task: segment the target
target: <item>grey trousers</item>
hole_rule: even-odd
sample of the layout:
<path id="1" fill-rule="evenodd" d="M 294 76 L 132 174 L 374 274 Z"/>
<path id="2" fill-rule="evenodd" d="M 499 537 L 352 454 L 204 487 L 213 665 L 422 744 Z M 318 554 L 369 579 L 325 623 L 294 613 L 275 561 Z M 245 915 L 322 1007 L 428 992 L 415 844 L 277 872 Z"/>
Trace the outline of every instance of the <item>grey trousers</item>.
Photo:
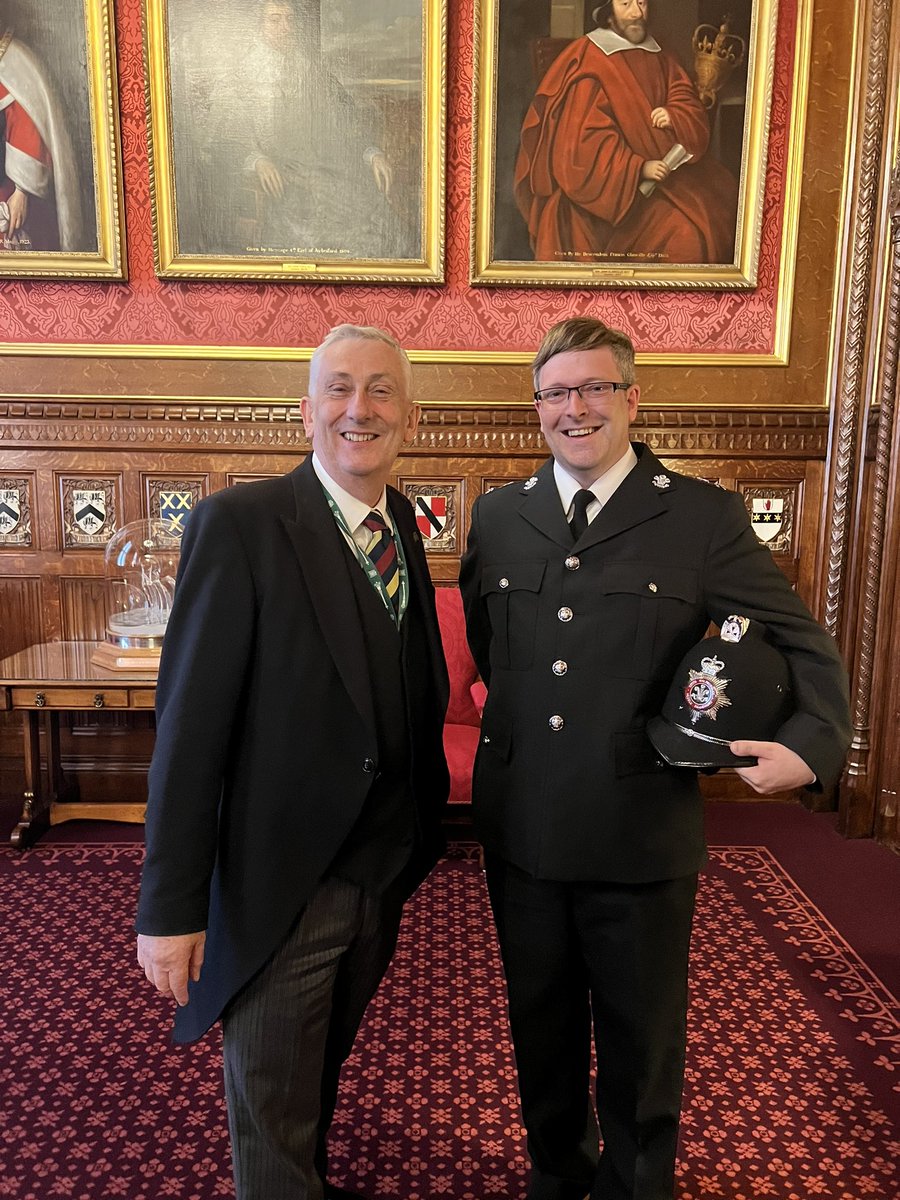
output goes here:
<path id="1" fill-rule="evenodd" d="M 229 1005 L 222 1019 L 225 1081 L 237 1200 L 323 1200 L 327 1165 L 326 1138 L 336 1105 L 341 1065 L 350 1052 L 365 1010 L 388 966 L 395 947 L 403 902 L 398 894 L 368 895 L 359 886 L 337 878 L 327 878 L 319 885 L 279 951 Z"/>

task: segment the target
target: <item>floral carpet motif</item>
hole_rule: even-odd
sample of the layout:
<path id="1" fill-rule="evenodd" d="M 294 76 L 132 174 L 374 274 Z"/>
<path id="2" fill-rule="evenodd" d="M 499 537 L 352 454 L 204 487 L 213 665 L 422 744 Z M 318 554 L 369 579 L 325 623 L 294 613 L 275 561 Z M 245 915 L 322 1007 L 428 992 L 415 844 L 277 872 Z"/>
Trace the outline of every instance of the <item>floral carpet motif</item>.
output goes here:
<path id="1" fill-rule="evenodd" d="M 155 999 L 134 963 L 132 924 L 142 847 L 138 845 L 47 845 L 24 853 L 0 852 L 0 1197 L 17 1200 L 198 1199 L 233 1196 L 217 1033 L 191 1047 L 170 1045 L 167 1007 Z M 676 1195 L 681 1200 L 893 1200 L 899 1193 L 900 1006 L 762 847 L 715 848 L 701 884 L 693 951 L 688 1070 Z M 331 1144 L 335 1182 L 370 1196 L 412 1200 L 522 1200 L 527 1173 L 500 964 L 481 874 L 467 847 L 457 847 L 420 890 L 408 911 L 394 964 L 369 1011 L 358 1045 L 347 1066 Z"/>

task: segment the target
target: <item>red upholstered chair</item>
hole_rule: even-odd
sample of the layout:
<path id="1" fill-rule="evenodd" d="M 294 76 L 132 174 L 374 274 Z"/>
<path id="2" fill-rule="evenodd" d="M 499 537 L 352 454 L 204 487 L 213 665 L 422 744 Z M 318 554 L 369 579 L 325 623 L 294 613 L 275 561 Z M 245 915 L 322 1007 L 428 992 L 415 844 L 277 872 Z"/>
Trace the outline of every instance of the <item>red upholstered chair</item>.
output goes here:
<path id="1" fill-rule="evenodd" d="M 479 736 L 481 714 L 486 693 L 466 641 L 465 624 L 459 588 L 437 586 L 436 591 L 437 611 L 443 645 L 447 661 L 450 681 L 450 695 L 444 731 L 444 746 L 451 777 L 450 804 L 465 806 L 466 813 L 471 802 L 472 769 Z M 457 816 L 451 809 L 450 820 Z"/>

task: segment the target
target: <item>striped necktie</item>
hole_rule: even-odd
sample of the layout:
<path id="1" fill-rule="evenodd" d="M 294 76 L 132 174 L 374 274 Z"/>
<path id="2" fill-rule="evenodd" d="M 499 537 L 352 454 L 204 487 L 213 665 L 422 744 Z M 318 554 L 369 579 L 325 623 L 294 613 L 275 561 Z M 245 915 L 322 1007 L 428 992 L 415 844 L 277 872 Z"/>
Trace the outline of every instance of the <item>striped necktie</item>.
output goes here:
<path id="1" fill-rule="evenodd" d="M 371 535 L 366 551 L 382 579 L 386 591 L 394 608 L 395 613 L 399 613 L 400 595 L 400 574 L 396 547 L 390 531 L 382 516 L 373 509 L 363 521 L 363 525 L 370 531 Z"/>

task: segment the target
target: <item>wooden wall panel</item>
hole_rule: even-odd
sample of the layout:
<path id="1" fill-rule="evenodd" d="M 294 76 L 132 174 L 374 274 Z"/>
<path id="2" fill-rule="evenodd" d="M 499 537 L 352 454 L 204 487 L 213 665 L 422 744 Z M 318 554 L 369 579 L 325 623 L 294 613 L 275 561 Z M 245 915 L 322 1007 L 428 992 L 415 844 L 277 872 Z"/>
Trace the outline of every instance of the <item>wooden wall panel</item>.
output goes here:
<path id="1" fill-rule="evenodd" d="M 59 579 L 60 628 L 62 640 L 101 640 L 105 635 L 106 613 L 104 577 L 74 577 L 64 576 Z"/>
<path id="2" fill-rule="evenodd" d="M 0 577 L 0 658 L 16 653 L 36 640 L 41 640 L 45 626 L 41 610 L 41 580 L 39 575 L 21 575 L 11 576 L 4 573 Z M 9 570 L 9 564 L 0 559 L 0 571 Z"/>
<path id="3" fill-rule="evenodd" d="M 4 450 L 4 472 L 32 472 L 38 533 L 33 546 L 10 548 L 1 554 L 4 654 L 37 640 L 102 638 L 104 626 L 103 546 L 67 545 L 65 496 L 81 481 L 110 481 L 120 525 L 146 515 L 159 498 L 153 482 L 184 483 L 198 495 L 292 469 L 309 449 L 295 404 L 236 406 L 228 402 L 101 405 L 84 401 L 66 407 L 38 401 L 0 417 L 0 445 Z M 807 601 L 814 597 L 813 575 L 828 426 L 825 412 L 778 407 L 741 410 L 647 407 L 638 414 L 634 436 L 648 443 L 671 469 L 690 473 L 751 494 L 790 493 L 793 523 L 786 551 L 775 555 L 779 564 Z M 392 480 L 414 496 L 443 497 L 453 515 L 449 533 L 428 557 L 436 583 L 454 584 L 475 498 L 487 488 L 530 476 L 547 457 L 534 409 L 528 403 L 488 405 L 445 401 L 428 404 L 415 444 L 403 450 Z M 152 718 L 86 714 L 63 721 L 62 748 L 65 767 L 77 777 L 83 799 L 141 802 L 145 799 L 145 771 L 152 744 Z M 19 738 L 11 717 L 0 719 L 0 772 L 5 789 L 15 786 Z M 473 365 L 469 372 L 476 393 L 495 385 L 498 370 Z M 735 786 L 723 777 L 711 785 L 727 795 Z"/>

